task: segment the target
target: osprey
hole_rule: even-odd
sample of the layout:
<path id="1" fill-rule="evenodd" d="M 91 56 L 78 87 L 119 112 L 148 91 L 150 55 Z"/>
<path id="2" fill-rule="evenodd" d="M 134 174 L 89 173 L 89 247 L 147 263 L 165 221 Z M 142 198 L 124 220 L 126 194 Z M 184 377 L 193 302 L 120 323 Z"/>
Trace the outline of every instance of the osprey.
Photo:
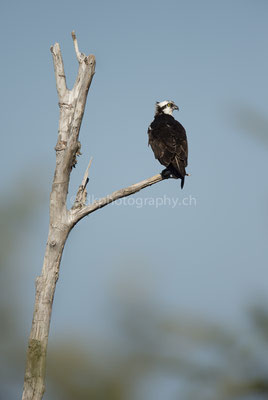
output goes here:
<path id="1" fill-rule="evenodd" d="M 148 129 L 149 143 L 154 153 L 155 157 L 160 163 L 167 168 L 162 173 L 162 177 L 169 177 L 171 176 L 177 179 L 181 178 L 181 188 L 183 188 L 185 176 L 187 175 L 185 169 L 187 165 L 188 152 L 188 148 L 186 132 L 183 126 L 176 120 L 174 118 L 172 114 L 174 110 L 179 110 L 178 106 L 172 101 L 156 102 L 155 117 Z"/>

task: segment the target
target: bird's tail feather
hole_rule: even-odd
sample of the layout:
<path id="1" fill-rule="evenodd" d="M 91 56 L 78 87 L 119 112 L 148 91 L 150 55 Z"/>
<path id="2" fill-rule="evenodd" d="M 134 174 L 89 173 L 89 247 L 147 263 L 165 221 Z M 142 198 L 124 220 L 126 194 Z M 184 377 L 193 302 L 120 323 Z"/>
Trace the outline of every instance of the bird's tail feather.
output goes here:
<path id="1" fill-rule="evenodd" d="M 180 179 L 181 177 L 181 189 L 183 189 L 185 178 L 186 173 L 185 168 L 180 161 L 178 157 L 175 157 L 175 160 L 177 168 L 174 169 L 177 169 L 177 175 Z"/>

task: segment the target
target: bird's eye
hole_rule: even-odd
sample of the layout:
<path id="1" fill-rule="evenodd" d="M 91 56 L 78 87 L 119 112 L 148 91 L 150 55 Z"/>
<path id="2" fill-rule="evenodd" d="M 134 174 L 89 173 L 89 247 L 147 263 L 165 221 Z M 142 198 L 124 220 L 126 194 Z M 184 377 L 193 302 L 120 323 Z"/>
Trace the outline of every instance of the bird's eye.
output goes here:
<path id="1" fill-rule="evenodd" d="M 168 107 L 172 107 L 172 103 L 168 103 L 167 105 Z"/>

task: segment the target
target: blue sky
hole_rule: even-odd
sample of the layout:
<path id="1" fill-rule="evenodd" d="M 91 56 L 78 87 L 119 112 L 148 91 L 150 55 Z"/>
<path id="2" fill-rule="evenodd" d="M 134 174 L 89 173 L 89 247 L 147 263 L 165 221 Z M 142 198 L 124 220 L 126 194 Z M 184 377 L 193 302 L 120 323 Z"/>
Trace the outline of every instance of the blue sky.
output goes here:
<path id="1" fill-rule="evenodd" d="M 161 169 L 147 145 L 147 127 L 153 118 L 155 101 L 173 99 L 181 109 L 175 116 L 185 126 L 189 141 L 189 177 L 182 192 L 175 180 L 160 183 L 135 195 L 133 199 L 159 198 L 196 199 L 196 206 L 159 207 L 127 205 L 109 206 L 82 221 L 70 235 L 64 254 L 55 300 L 52 328 L 53 337 L 74 329 L 74 321 L 86 328 L 86 334 L 100 338 L 114 324 L 112 311 L 130 290 L 140 293 L 167 314 L 178 315 L 183 312 L 226 323 L 242 323 L 245 311 L 251 302 L 264 295 L 268 288 L 267 271 L 267 144 L 258 140 L 256 131 L 249 135 L 241 127 L 239 110 L 250 109 L 264 116 L 267 112 L 267 19 L 268 5 L 266 1 L 158 1 L 59 1 L 45 1 L 4 2 L 1 12 L 1 39 L 2 61 L 1 65 L 2 153 L 2 186 L 7 192 L 26 174 L 43 193 L 44 200 L 28 225 L 22 243 L 15 251 L 16 267 L 21 276 L 18 301 L 24 316 L 25 337 L 29 331 L 34 293 L 33 279 L 40 273 L 47 232 L 49 192 L 55 164 L 54 146 L 57 139 L 58 109 L 50 45 L 57 41 L 61 45 L 68 85 L 72 86 L 76 75 L 77 65 L 70 33 L 76 31 L 81 52 L 95 54 L 97 62 L 96 71 L 90 91 L 80 135 L 83 154 L 71 176 L 70 199 L 75 194 L 89 159 L 93 158 L 88 192 L 95 198 L 158 173 Z M 86 319 L 81 304 L 88 304 Z M 69 298 L 74 289 L 76 298 Z"/>

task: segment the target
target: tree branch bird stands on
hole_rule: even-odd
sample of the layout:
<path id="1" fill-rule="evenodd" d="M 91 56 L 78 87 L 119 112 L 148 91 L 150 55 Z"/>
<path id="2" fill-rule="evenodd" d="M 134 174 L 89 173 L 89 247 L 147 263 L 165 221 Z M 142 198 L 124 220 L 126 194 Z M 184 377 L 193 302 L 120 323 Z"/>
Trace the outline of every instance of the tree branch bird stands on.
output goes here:
<path id="1" fill-rule="evenodd" d="M 181 188 L 183 188 L 185 176 L 188 175 L 185 169 L 187 166 L 188 152 L 188 148 L 186 132 L 184 128 L 172 115 L 174 110 L 179 110 L 178 106 L 172 101 L 163 101 L 161 102 L 156 102 L 155 117 L 148 129 L 149 143 L 154 153 L 155 157 L 160 163 L 166 167 L 166 169 L 162 171 L 162 176 L 167 178 L 172 176 L 174 178 L 181 179 Z"/>

